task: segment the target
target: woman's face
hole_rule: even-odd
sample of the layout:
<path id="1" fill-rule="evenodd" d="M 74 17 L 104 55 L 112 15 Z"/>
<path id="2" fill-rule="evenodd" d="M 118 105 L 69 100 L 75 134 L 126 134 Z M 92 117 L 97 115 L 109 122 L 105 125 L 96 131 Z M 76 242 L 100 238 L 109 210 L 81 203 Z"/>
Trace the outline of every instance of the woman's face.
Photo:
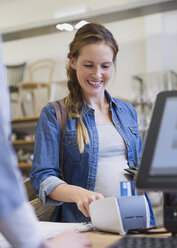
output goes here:
<path id="1" fill-rule="evenodd" d="M 113 52 L 111 48 L 107 45 L 103 43 L 95 43 L 93 44 L 85 45 L 85 46 L 81 48 L 79 56 L 77 59 L 73 58 L 71 58 L 70 63 L 71 67 L 76 70 L 76 73 L 78 81 L 82 89 L 83 97 L 96 96 L 103 93 L 104 94 L 105 87 L 106 87 L 112 75 L 114 66 L 113 61 Z"/>

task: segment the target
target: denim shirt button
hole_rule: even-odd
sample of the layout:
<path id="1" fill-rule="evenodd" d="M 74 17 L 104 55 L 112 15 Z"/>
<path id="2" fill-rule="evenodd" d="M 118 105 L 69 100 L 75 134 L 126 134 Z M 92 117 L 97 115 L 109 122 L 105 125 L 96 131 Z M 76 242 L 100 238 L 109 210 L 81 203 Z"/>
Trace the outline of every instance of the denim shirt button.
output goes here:
<path id="1" fill-rule="evenodd" d="M 70 141 L 69 139 L 68 144 L 71 145 L 72 143 L 71 139 Z"/>
<path id="2" fill-rule="evenodd" d="M 94 154 L 95 153 L 97 152 L 97 148 L 94 147 L 93 150 Z"/>
<path id="3" fill-rule="evenodd" d="M 133 161 L 130 161 L 130 165 L 133 165 Z"/>
<path id="4" fill-rule="evenodd" d="M 120 125 L 115 126 L 118 128 L 120 128 Z"/>
<path id="5" fill-rule="evenodd" d="M 127 145 L 130 146 L 130 142 L 128 140 Z"/>

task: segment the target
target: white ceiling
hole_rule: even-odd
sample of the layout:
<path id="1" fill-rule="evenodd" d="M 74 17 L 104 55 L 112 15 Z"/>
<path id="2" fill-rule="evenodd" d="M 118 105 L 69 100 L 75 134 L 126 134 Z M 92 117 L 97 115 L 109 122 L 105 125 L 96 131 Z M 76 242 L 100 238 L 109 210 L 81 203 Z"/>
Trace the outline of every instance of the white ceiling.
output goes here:
<path id="1" fill-rule="evenodd" d="M 89 21 L 96 21 L 101 23 L 110 22 L 123 19 L 144 15 L 148 13 L 161 11 L 158 5 L 162 5 L 163 9 L 168 9 L 168 5 L 175 3 L 177 9 L 177 0 L 83 0 L 63 0 L 65 1 L 57 0 L 0 0 L 0 31 L 3 35 L 7 34 L 11 34 L 15 32 L 19 32 L 28 30 L 28 35 L 30 35 L 29 29 L 32 30 L 31 35 L 34 35 L 34 29 L 37 35 L 38 33 L 37 29 L 42 28 L 46 30 L 42 32 L 50 33 L 54 31 L 54 26 L 58 23 L 79 21 L 77 20 L 85 19 Z M 7 37 L 3 40 L 9 40 L 14 39 L 14 35 L 12 38 Z M 50 26 L 50 28 L 53 24 L 52 30 L 47 30 L 45 28 Z M 24 32 L 21 36 L 17 35 L 21 38 L 24 37 Z"/>
<path id="2" fill-rule="evenodd" d="M 10 2 L 21 1 L 19 0 L 0 0 L 0 5 L 9 3 Z"/>
<path id="3" fill-rule="evenodd" d="M 55 15 L 58 13 L 60 16 L 61 21 L 65 21 L 66 18 L 61 17 L 61 13 L 65 14 L 65 17 L 72 19 L 71 17 L 78 15 L 81 16 L 87 16 L 87 17 L 98 14 L 109 13 L 120 10 L 124 10 L 146 5 L 159 3 L 162 2 L 169 2 L 175 0 L 83 0 L 63 0 L 65 1 L 57 0 L 0 0 L 0 30 L 19 27 L 25 25 L 33 26 L 38 25 L 38 22 L 50 23 L 55 22 Z M 78 10 L 85 8 L 85 12 L 83 11 L 82 13 Z M 75 12 L 72 11 L 75 10 Z"/>

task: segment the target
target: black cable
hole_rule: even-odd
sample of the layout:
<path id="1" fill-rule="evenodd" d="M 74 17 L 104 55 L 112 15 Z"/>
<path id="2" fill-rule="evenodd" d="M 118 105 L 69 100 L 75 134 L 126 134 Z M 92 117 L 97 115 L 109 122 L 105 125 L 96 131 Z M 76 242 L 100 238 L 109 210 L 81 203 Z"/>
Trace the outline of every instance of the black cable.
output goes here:
<path id="1" fill-rule="evenodd" d="M 167 230 L 161 231 L 150 231 L 153 230 L 158 229 L 164 226 L 159 227 L 159 226 L 157 227 L 152 227 L 147 229 L 143 229 L 133 230 L 129 231 L 128 234 L 144 234 L 148 235 L 159 234 L 171 233 L 171 232 Z"/>

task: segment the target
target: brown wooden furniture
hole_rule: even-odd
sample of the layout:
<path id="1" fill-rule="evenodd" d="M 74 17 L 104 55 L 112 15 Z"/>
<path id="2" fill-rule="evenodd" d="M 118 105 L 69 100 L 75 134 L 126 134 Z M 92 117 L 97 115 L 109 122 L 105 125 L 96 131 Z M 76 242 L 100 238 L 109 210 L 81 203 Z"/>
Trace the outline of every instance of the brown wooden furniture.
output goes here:
<path id="1" fill-rule="evenodd" d="M 38 120 L 39 117 L 37 116 L 33 117 L 28 117 L 13 119 L 12 122 L 12 132 L 16 137 L 16 139 L 11 142 L 17 154 L 20 149 L 21 149 L 25 152 L 23 153 L 29 153 L 33 154 L 34 144 L 34 136 L 36 127 Z M 20 168 L 28 168 L 32 166 L 32 164 L 31 162 L 19 161 L 19 164 L 18 164 Z"/>
<path id="2" fill-rule="evenodd" d="M 19 85 L 19 83 L 23 81 L 25 69 L 26 67 L 26 62 L 22 63 L 16 64 L 8 64 L 5 66 L 7 71 L 7 77 L 9 88 L 11 100 L 12 104 L 14 104 L 12 103 L 18 104 Z M 23 105 L 22 103 L 21 108 L 24 116 L 25 113 L 25 110 Z"/>
<path id="3" fill-rule="evenodd" d="M 23 101 L 24 95 L 23 93 L 27 92 L 29 95 L 31 99 L 31 104 L 33 112 L 34 115 L 38 115 L 40 112 L 41 104 L 40 100 L 44 98 L 44 90 L 42 89 L 45 89 L 47 93 L 46 101 L 47 103 L 50 99 L 50 95 L 51 83 L 56 63 L 55 60 L 51 59 L 40 59 L 42 60 L 38 60 L 31 64 L 28 68 L 29 77 L 29 81 L 27 82 L 21 82 L 19 85 L 19 94 L 18 105 L 18 109 L 17 113 L 20 118 L 21 114 L 21 106 Z"/>
<path id="4" fill-rule="evenodd" d="M 29 81 L 33 82 L 40 81 L 42 77 L 42 82 L 44 80 L 49 83 L 52 81 L 53 73 L 55 68 L 56 62 L 55 60 L 50 58 L 45 58 L 47 59 L 41 59 L 34 62 L 28 66 L 29 77 Z"/>
<path id="5" fill-rule="evenodd" d="M 50 97 L 50 84 L 45 82 L 21 82 L 19 85 L 19 92 L 18 107 L 17 114 L 19 117 L 22 116 L 21 106 L 23 101 L 24 95 L 23 93 L 27 92 L 28 95 L 29 93 L 31 105 L 33 113 L 33 115 L 35 115 L 39 114 L 41 109 L 41 105 L 40 100 L 42 99 L 43 95 L 43 89 L 45 89 L 47 93 L 46 102 L 49 101 Z"/>

